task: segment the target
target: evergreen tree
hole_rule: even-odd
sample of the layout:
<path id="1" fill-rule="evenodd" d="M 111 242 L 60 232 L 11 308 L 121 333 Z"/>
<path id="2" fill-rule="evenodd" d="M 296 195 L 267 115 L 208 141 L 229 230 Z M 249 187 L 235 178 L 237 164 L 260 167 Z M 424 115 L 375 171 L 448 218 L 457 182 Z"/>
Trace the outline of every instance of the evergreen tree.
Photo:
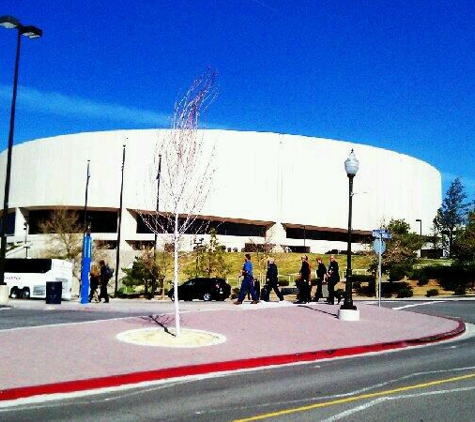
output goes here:
<path id="1" fill-rule="evenodd" d="M 453 256 L 458 263 L 464 266 L 470 264 L 475 265 L 475 210 L 473 210 L 468 213 L 467 223 L 465 227 L 458 229 L 457 236 L 454 240 L 453 249 Z"/>
<path id="2" fill-rule="evenodd" d="M 225 278 L 230 271 L 229 266 L 226 262 L 225 257 L 225 247 L 218 242 L 216 229 L 212 229 L 210 232 L 210 240 L 208 244 L 198 252 L 200 254 L 200 258 L 198 262 L 198 269 L 199 273 L 204 275 L 207 277 L 221 277 Z"/>
<path id="3" fill-rule="evenodd" d="M 410 225 L 403 219 L 393 219 L 386 225 L 382 226 L 391 233 L 391 239 L 386 241 L 386 250 L 382 258 L 382 272 L 389 272 L 391 280 L 398 280 L 403 278 L 412 267 L 417 256 L 417 252 L 422 246 L 425 241 L 420 235 L 410 231 Z M 377 268 L 378 262 L 376 255 L 371 266 L 373 269 Z"/>
<path id="4" fill-rule="evenodd" d="M 441 236 L 444 250 L 447 250 L 449 257 L 452 256 L 452 249 L 456 231 L 462 227 L 466 220 L 469 203 L 465 202 L 467 198 L 463 185 L 460 178 L 456 178 L 452 183 L 447 191 L 441 207 L 438 210 L 433 222 L 436 229 Z"/>

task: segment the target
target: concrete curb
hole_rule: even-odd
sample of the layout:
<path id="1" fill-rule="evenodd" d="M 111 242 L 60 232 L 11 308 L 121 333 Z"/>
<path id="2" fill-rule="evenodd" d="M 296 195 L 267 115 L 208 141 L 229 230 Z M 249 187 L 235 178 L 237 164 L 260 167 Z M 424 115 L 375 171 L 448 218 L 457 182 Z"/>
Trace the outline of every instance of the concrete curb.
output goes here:
<path id="1" fill-rule="evenodd" d="M 124 386 L 131 386 L 140 383 L 158 381 L 182 377 L 224 372 L 245 369 L 253 369 L 271 366 L 290 364 L 342 357 L 361 355 L 366 353 L 379 352 L 438 342 L 452 338 L 465 333 L 466 327 L 463 322 L 457 320 L 458 326 L 452 330 L 444 333 L 413 339 L 336 349 L 332 349 L 280 355 L 266 356 L 254 358 L 194 365 L 146 371 L 103 377 L 15 388 L 0 390 L 0 402 L 10 401 L 29 398 L 36 396 L 58 394 L 64 394 Z"/>

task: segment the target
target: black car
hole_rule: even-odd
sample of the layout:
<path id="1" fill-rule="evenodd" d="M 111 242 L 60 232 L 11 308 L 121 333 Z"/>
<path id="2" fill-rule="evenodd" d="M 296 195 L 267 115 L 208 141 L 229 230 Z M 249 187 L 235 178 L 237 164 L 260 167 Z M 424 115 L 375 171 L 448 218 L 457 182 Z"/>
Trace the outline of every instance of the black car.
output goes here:
<path id="1" fill-rule="evenodd" d="M 229 297 L 231 293 L 231 287 L 225 279 L 219 278 L 193 278 L 178 286 L 178 298 L 181 300 L 186 300 L 201 299 L 206 301 L 215 300 L 223 301 Z M 168 293 L 168 295 L 173 301 L 174 297 L 174 290 L 173 288 Z"/>

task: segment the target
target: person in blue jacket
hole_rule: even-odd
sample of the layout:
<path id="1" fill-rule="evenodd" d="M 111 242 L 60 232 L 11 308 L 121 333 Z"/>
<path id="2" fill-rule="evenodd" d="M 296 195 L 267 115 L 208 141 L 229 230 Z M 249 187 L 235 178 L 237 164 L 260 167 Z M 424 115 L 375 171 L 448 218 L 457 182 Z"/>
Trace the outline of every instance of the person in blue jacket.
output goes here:
<path id="1" fill-rule="evenodd" d="M 259 302 L 257 294 L 254 287 L 253 267 L 250 254 L 245 254 L 244 263 L 243 267 L 241 271 L 241 275 L 243 279 L 238 297 L 234 304 L 238 305 L 242 304 L 244 298 L 247 292 L 249 291 L 253 299 L 251 303 L 255 304 Z"/>

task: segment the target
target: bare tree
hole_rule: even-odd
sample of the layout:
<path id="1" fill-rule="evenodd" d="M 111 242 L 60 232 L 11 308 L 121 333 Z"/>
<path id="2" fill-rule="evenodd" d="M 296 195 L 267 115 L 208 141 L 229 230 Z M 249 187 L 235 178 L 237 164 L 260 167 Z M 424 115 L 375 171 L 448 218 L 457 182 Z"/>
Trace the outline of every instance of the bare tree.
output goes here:
<path id="1" fill-rule="evenodd" d="M 47 243 L 47 247 L 42 253 L 45 257 L 65 259 L 73 263 L 73 272 L 75 277 L 79 278 L 79 272 L 81 259 L 83 230 L 77 211 L 64 208 L 60 208 L 51 212 L 49 218 L 40 222 L 38 226 L 41 233 L 48 235 L 50 239 Z"/>
<path id="2" fill-rule="evenodd" d="M 199 123 L 203 113 L 216 96 L 215 81 L 217 74 L 215 70 L 209 69 L 194 80 L 191 86 L 181 100 L 176 103 L 172 123 L 172 127 L 158 147 L 156 153 L 156 162 L 158 163 L 160 155 L 163 161 L 163 167 L 160 174 L 160 208 L 166 212 L 145 215 L 139 212 L 145 223 L 153 233 L 170 233 L 173 246 L 174 266 L 173 282 L 175 295 L 175 314 L 176 336 L 180 335 L 180 325 L 178 287 L 179 262 L 178 258 L 181 242 L 184 234 L 193 228 L 196 232 L 200 229 L 193 226 L 208 196 L 214 171 L 214 148 L 204 144 L 203 135 L 198 133 Z"/>
<path id="3" fill-rule="evenodd" d="M 64 259 L 73 263 L 73 274 L 79 281 L 80 277 L 82 253 L 83 227 L 78 211 L 65 208 L 59 208 L 49 213 L 49 217 L 38 224 L 39 231 L 49 237 L 46 248 L 41 253 L 42 257 Z M 103 250 L 107 248 L 104 246 L 97 245 L 93 250 L 93 256 L 96 261 L 104 258 Z"/>

